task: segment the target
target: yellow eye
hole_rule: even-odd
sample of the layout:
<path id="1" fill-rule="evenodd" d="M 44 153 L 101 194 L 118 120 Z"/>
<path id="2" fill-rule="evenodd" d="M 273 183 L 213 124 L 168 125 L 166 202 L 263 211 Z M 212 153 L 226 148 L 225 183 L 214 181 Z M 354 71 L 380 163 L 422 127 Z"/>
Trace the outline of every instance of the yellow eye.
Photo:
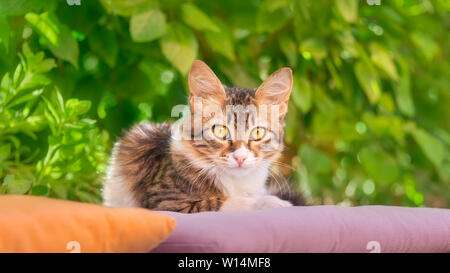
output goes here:
<path id="1" fill-rule="evenodd" d="M 264 137 L 266 133 L 266 129 L 262 127 L 255 127 L 251 132 L 250 139 L 253 140 L 257 141 L 260 140 Z"/>
<path id="2" fill-rule="evenodd" d="M 226 126 L 218 125 L 214 125 L 212 129 L 215 136 L 220 139 L 226 139 L 228 135 L 228 130 Z"/>

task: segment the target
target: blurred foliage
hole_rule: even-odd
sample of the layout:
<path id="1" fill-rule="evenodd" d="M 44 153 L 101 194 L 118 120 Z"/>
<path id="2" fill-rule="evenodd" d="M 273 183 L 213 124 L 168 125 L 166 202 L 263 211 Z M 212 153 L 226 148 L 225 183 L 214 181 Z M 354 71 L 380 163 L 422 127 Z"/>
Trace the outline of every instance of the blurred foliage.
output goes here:
<path id="1" fill-rule="evenodd" d="M 295 168 L 291 172 L 298 185 L 317 204 L 338 203 L 348 205 L 379 204 L 390 205 L 450 207 L 450 158 L 448 150 L 450 143 L 450 85 L 449 52 L 450 2 L 445 0 L 369 0 L 365 1 L 349 0 L 296 1 L 292 0 L 213 1 L 143 0 L 1 0 L 0 5 L 0 193 L 43 195 L 99 203 L 101 183 L 112 142 L 134 122 L 146 119 L 159 122 L 170 118 L 170 108 L 187 102 L 186 75 L 193 60 L 198 58 L 206 61 L 226 84 L 254 88 L 273 71 L 284 66 L 291 66 L 295 72 L 294 85 L 286 127 L 286 152 L 282 160 Z"/>

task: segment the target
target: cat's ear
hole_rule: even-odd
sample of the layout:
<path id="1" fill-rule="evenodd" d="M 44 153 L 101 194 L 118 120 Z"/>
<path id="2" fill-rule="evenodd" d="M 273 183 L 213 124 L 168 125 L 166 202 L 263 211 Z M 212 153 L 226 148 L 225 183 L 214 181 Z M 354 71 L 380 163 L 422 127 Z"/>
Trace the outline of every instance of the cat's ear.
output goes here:
<path id="1" fill-rule="evenodd" d="M 292 88 L 293 84 L 292 70 L 286 67 L 280 69 L 275 72 L 263 82 L 255 92 L 255 97 L 258 105 L 280 105 L 280 116 L 283 118 L 287 111 L 287 105 Z"/>
<path id="2" fill-rule="evenodd" d="M 207 104 L 210 103 L 219 105 L 223 105 L 226 95 L 224 88 L 220 81 L 211 69 L 204 62 L 199 60 L 195 60 L 192 65 L 188 77 L 190 93 L 190 102 L 192 106 L 193 104 L 194 97 L 198 97 L 202 98 L 203 102 Z"/>

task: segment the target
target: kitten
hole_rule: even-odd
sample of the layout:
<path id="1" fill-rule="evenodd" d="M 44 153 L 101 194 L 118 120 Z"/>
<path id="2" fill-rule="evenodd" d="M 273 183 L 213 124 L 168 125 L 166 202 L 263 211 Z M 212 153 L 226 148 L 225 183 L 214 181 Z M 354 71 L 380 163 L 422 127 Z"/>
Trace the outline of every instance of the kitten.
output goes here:
<path id="1" fill-rule="evenodd" d="M 296 205 L 305 205 L 304 199 L 294 190 L 286 189 L 287 183 L 281 184 L 282 177 L 272 173 L 270 168 L 277 167 L 276 159 L 280 156 L 282 149 L 284 118 L 287 112 L 287 106 L 292 87 L 292 71 L 288 68 L 282 68 L 274 73 L 256 90 L 224 86 L 206 64 L 198 60 L 193 63 L 189 74 L 190 104 L 191 114 L 184 118 L 191 123 L 188 133 L 179 135 L 189 138 L 174 137 L 173 124 L 144 122 L 136 125 L 115 144 L 103 191 L 104 204 L 110 206 L 132 206 L 188 213 L 207 211 L 245 210 L 285 207 Z M 196 99 L 200 99 L 204 108 L 211 106 L 225 111 L 226 106 L 253 106 L 262 110 L 262 105 L 277 106 L 275 110 L 268 109 L 268 113 L 274 113 L 278 127 L 264 123 L 254 116 L 254 112 L 242 111 L 244 118 L 241 122 L 244 126 L 238 127 L 236 111 L 222 116 L 213 114 L 205 116 L 203 111 L 195 108 Z M 196 115 L 200 115 L 200 130 L 194 120 Z"/>

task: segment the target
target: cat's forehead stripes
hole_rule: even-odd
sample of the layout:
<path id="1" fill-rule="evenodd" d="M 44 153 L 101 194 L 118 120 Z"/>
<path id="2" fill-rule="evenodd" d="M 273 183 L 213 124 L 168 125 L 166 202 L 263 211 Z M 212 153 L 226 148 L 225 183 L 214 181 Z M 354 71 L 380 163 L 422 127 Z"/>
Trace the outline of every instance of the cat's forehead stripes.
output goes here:
<path id="1" fill-rule="evenodd" d="M 239 87 L 228 87 L 224 85 L 226 96 L 225 104 L 229 106 L 242 106 L 241 109 L 245 111 L 244 117 L 245 117 L 243 121 L 245 125 L 245 129 L 249 129 L 250 124 L 255 124 L 255 115 L 249 113 L 247 106 L 256 106 L 255 93 L 256 89 L 250 89 Z M 240 108 L 232 108 L 231 111 L 227 112 L 227 124 L 234 123 L 235 130 L 236 128 L 237 130 L 238 122 L 236 110 Z"/>
<path id="2" fill-rule="evenodd" d="M 224 86 L 226 95 L 226 104 L 229 105 L 241 105 L 245 106 L 250 105 L 254 105 L 256 104 L 255 97 L 255 89 L 249 89 L 238 87 L 230 87 Z"/>

